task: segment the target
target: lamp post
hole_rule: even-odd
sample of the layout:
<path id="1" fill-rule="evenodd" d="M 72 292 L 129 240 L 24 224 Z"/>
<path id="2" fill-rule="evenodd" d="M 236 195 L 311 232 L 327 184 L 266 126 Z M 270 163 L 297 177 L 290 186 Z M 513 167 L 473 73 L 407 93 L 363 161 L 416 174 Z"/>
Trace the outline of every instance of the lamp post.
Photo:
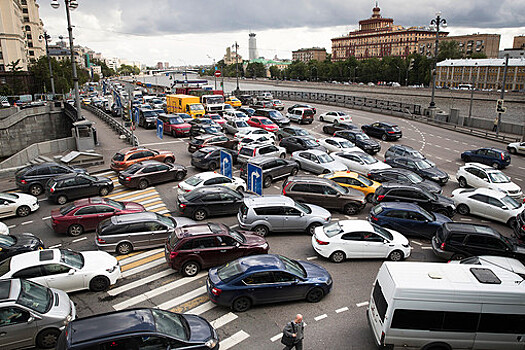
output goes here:
<path id="1" fill-rule="evenodd" d="M 232 46 L 235 48 L 235 52 L 236 70 L 236 91 L 238 91 L 240 90 L 239 85 L 239 79 L 238 62 L 238 48 L 239 46 L 236 41 L 235 44 Z"/>
<path id="2" fill-rule="evenodd" d="M 473 97 L 475 88 L 476 80 L 476 76 L 478 71 L 477 68 L 477 62 L 475 62 L 473 68 L 475 67 L 476 69 L 476 74 L 473 74 L 474 72 L 472 69 L 471 73 L 472 71 L 471 87 L 471 91 L 469 107 L 468 122 L 468 126 L 472 125 L 471 124 L 471 120 L 473 103 Z"/>
<path id="3" fill-rule="evenodd" d="M 503 102 L 504 98 L 505 91 L 506 85 L 506 79 L 508 67 L 509 54 L 507 53 L 505 56 L 504 68 L 502 85 L 501 90 L 500 98 Z M 498 112 L 496 134 L 497 135 L 499 135 L 501 124 L 501 120 L 502 114 L 499 110 Z"/>
<path id="4" fill-rule="evenodd" d="M 66 9 L 66 13 L 68 26 L 67 28 L 68 30 L 70 50 L 72 67 L 73 80 L 74 86 L 75 100 L 75 104 L 77 111 L 77 116 L 79 120 L 82 119 L 81 112 L 81 108 L 79 92 L 78 78 L 77 73 L 76 66 L 74 58 L 74 53 L 72 28 L 70 14 L 70 10 L 75 10 L 78 6 L 77 0 L 64 0 L 64 4 Z M 51 4 L 52 8 L 57 9 L 59 8 L 60 4 L 58 0 L 52 0 Z"/>
<path id="5" fill-rule="evenodd" d="M 50 75 L 51 88 L 52 92 L 52 98 L 54 101 L 55 95 L 55 89 L 53 73 L 50 55 L 49 56 L 48 41 L 51 37 L 45 30 L 39 37 L 39 40 L 45 40 L 45 45 L 46 53 Z"/>
<path id="6" fill-rule="evenodd" d="M 432 28 L 436 27 L 436 35 L 434 53 L 434 58 L 432 74 L 432 89 L 431 100 L 429 108 L 435 108 L 435 83 L 436 77 L 437 61 L 439 41 L 439 35 L 440 27 L 441 25 L 444 29 L 447 25 L 447 21 L 443 18 L 441 18 L 441 12 L 436 12 L 436 18 L 431 20 L 430 24 Z"/>

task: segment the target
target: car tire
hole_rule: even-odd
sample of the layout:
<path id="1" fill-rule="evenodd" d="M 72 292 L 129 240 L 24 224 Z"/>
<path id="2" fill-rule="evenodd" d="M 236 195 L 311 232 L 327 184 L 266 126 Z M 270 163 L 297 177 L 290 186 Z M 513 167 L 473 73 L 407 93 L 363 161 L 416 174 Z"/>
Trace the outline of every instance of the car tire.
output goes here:
<path id="1" fill-rule="evenodd" d="M 193 218 L 197 221 L 202 221 L 206 219 L 208 215 L 208 214 L 205 209 L 200 208 L 196 210 L 195 210 L 193 214 Z"/>
<path id="2" fill-rule="evenodd" d="M 471 212 L 470 211 L 469 207 L 465 204 L 459 204 L 457 207 L 457 212 L 461 215 L 467 215 Z"/>
<path id="3" fill-rule="evenodd" d="M 285 159 L 286 155 L 286 153 L 282 153 L 278 156 L 282 159 Z"/>
<path id="4" fill-rule="evenodd" d="M 448 344 L 444 343 L 445 344 L 441 344 L 437 343 L 439 344 L 429 344 L 429 345 L 424 347 L 422 350 L 452 350 L 452 349 Z"/>
<path id="5" fill-rule="evenodd" d="M 61 195 L 57 197 L 56 202 L 57 204 L 62 205 L 66 203 L 67 203 L 68 200 L 66 196 L 65 195 Z"/>
<path id="6" fill-rule="evenodd" d="M 313 235 L 316 227 L 322 226 L 321 223 L 317 222 L 313 222 L 315 223 L 312 223 L 307 227 L 306 232 L 311 235 Z"/>
<path id="7" fill-rule="evenodd" d="M 164 161 L 164 163 L 168 164 L 172 164 L 174 163 L 174 159 L 170 157 L 167 157 Z"/>
<path id="8" fill-rule="evenodd" d="M 387 141 L 388 137 L 387 134 L 383 134 L 381 137 L 381 138 L 383 141 Z"/>
<path id="9" fill-rule="evenodd" d="M 108 278 L 105 276 L 94 276 L 96 277 L 92 278 L 89 284 L 89 290 L 95 292 L 100 292 L 108 290 L 110 286 L 110 282 Z"/>
<path id="10" fill-rule="evenodd" d="M 393 250 L 388 256 L 388 260 L 393 261 L 400 261 L 404 260 L 404 255 L 402 251 L 398 250 Z"/>
<path id="11" fill-rule="evenodd" d="M 84 228 L 82 225 L 78 224 L 73 224 L 68 227 L 68 234 L 73 237 L 75 237 L 81 235 L 83 232 L 84 234 Z"/>
<path id="12" fill-rule="evenodd" d="M 493 162 L 495 163 L 492 163 L 492 167 L 495 169 L 500 169 L 501 167 L 497 162 Z"/>
<path id="13" fill-rule="evenodd" d="M 351 204 L 346 204 L 343 209 L 344 214 L 347 215 L 355 215 L 359 213 L 359 207 L 355 204 L 353 204 L 349 203 Z"/>
<path id="14" fill-rule="evenodd" d="M 507 225 L 511 228 L 514 229 L 516 227 L 517 223 L 517 221 L 515 217 L 512 218 L 511 218 L 507 221 Z"/>
<path id="15" fill-rule="evenodd" d="M 125 255 L 131 253 L 133 250 L 133 248 L 131 244 L 127 242 L 123 242 L 125 243 L 120 243 L 116 248 L 116 253 L 120 255 Z"/>
<path id="16" fill-rule="evenodd" d="M 323 133 L 327 134 L 331 134 L 327 131 L 329 130 L 325 127 L 327 126 L 323 127 L 322 132 L 323 130 Z"/>
<path id="17" fill-rule="evenodd" d="M 465 188 L 468 186 L 466 179 L 464 177 L 460 177 L 458 180 L 458 183 L 460 187 Z"/>
<path id="18" fill-rule="evenodd" d="M 331 261 L 335 263 L 339 263 L 343 262 L 346 258 L 346 256 L 344 252 L 342 251 L 336 251 L 332 253 L 329 258 L 330 260 Z"/>
<path id="19" fill-rule="evenodd" d="M 186 175 L 186 172 L 184 171 L 178 171 L 175 176 L 175 181 L 179 181 L 183 180 Z"/>
<path id="20" fill-rule="evenodd" d="M 199 264 L 197 262 L 193 261 L 188 261 L 182 265 L 181 272 L 182 275 L 186 277 L 192 277 L 196 276 L 199 272 L 201 268 Z"/>
<path id="21" fill-rule="evenodd" d="M 374 194 L 375 193 L 369 193 L 365 198 L 367 202 L 367 203 L 371 203 L 373 202 Z"/>
<path id="22" fill-rule="evenodd" d="M 452 260 L 461 260 L 465 258 L 466 257 L 465 255 L 461 253 L 456 253 L 458 254 L 454 254 L 451 259 Z"/>
<path id="23" fill-rule="evenodd" d="M 272 177 L 269 175 L 268 175 L 264 177 L 263 183 L 263 187 L 266 188 L 270 187 L 272 183 Z"/>
<path id="24" fill-rule="evenodd" d="M 235 299 L 232 303 L 231 307 L 233 311 L 238 312 L 244 312 L 251 308 L 252 303 L 250 299 L 247 297 L 240 297 Z"/>
<path id="25" fill-rule="evenodd" d="M 324 122 L 324 120 L 323 116 L 320 116 L 319 119 L 319 121 Z"/>
<path id="26" fill-rule="evenodd" d="M 36 344 L 38 348 L 47 349 L 51 349 L 55 348 L 58 338 L 61 334 L 60 330 L 53 328 L 43 329 L 37 336 L 36 339 Z"/>
<path id="27" fill-rule="evenodd" d="M 210 162 L 208 165 L 208 170 L 211 171 L 215 171 L 213 170 L 217 169 L 217 164 L 214 162 Z"/>
<path id="28" fill-rule="evenodd" d="M 18 207 L 16 211 L 17 216 L 21 217 L 25 217 L 27 216 L 31 213 L 31 209 L 27 206 L 25 205 L 21 205 L 23 206 Z"/>
<path id="29" fill-rule="evenodd" d="M 517 154 L 517 149 L 515 148 L 509 148 L 508 151 L 509 149 L 509 153 L 513 154 Z"/>
<path id="30" fill-rule="evenodd" d="M 44 189 L 43 189 L 42 185 L 38 184 L 31 184 L 29 188 L 29 193 L 34 196 L 38 196 L 43 193 Z"/>
<path id="31" fill-rule="evenodd" d="M 100 196 L 105 196 L 109 194 L 109 192 L 110 192 L 108 187 L 104 186 L 105 187 L 101 187 L 99 191 Z"/>
<path id="32" fill-rule="evenodd" d="M 293 167 L 290 173 L 290 176 L 295 176 L 298 172 L 299 168 L 298 167 L 294 167 L 294 169 Z"/>
<path id="33" fill-rule="evenodd" d="M 141 179 L 138 183 L 138 188 L 139 190 L 143 190 L 147 188 L 148 186 L 148 181 L 145 179 Z"/>
<path id="34" fill-rule="evenodd" d="M 269 231 L 268 227 L 264 225 L 258 225 L 252 230 L 256 233 L 264 237 L 268 235 Z"/>
<path id="35" fill-rule="evenodd" d="M 236 191 L 240 193 L 246 192 L 245 191 L 245 190 L 243 186 L 240 186 L 236 188 Z"/>
<path id="36" fill-rule="evenodd" d="M 321 288 L 317 287 L 312 288 L 307 294 L 306 299 L 306 301 L 312 303 L 316 303 L 323 299 L 325 293 L 324 292 Z"/>

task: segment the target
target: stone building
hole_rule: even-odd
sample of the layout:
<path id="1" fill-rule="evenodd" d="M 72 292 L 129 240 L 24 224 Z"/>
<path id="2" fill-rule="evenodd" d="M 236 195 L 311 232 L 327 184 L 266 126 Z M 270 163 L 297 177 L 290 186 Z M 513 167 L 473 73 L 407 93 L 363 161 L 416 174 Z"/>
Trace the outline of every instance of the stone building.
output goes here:
<path id="1" fill-rule="evenodd" d="M 500 34 L 469 34 L 471 35 L 449 36 L 440 38 L 440 43 L 446 41 L 456 41 L 464 58 L 468 57 L 475 53 L 483 53 L 489 58 L 497 58 L 500 44 Z M 421 39 L 418 44 L 418 53 L 428 56 L 434 56 L 435 37 L 433 38 Z"/>
<path id="2" fill-rule="evenodd" d="M 301 61 L 307 63 L 312 60 L 316 60 L 321 62 L 326 60 L 327 53 L 325 48 L 314 47 L 312 48 L 302 48 L 298 50 L 292 51 L 292 61 Z"/>

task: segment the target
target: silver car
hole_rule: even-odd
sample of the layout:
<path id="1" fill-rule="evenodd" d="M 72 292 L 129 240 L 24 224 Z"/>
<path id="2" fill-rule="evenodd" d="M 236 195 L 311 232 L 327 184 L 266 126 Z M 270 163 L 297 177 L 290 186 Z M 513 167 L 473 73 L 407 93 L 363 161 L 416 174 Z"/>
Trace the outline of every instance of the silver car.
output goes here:
<path id="1" fill-rule="evenodd" d="M 4 350 L 34 347 L 46 349 L 54 348 L 61 332 L 69 322 L 76 318 L 76 310 L 73 303 L 65 292 L 60 290 L 46 287 L 24 279 L 7 279 L 0 281 L 0 348 Z"/>
<path id="2" fill-rule="evenodd" d="M 323 151 L 317 150 L 305 150 L 303 151 L 297 151 L 292 154 L 291 159 L 295 160 L 299 165 L 302 170 L 310 171 L 315 174 L 321 174 L 340 171 L 347 171 L 348 169 L 346 165 L 340 162 L 333 159 L 330 155 Z"/>
<path id="3" fill-rule="evenodd" d="M 247 230 L 253 231 L 265 237 L 269 232 L 307 232 L 312 235 L 316 227 L 329 223 L 331 219 L 331 213 L 325 209 L 315 205 L 295 202 L 292 198 L 278 195 L 279 196 L 266 196 L 245 198 L 237 216 L 240 228 Z"/>

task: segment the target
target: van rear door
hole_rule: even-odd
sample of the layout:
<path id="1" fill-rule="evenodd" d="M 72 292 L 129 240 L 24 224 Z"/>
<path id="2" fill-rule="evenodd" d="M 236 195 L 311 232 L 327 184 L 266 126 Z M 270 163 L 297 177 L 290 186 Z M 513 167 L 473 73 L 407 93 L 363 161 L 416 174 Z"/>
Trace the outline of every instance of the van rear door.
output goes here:
<path id="1" fill-rule="evenodd" d="M 376 342 L 379 346 L 384 340 L 384 335 L 389 327 L 389 325 L 391 318 L 391 311 L 393 307 L 394 282 L 388 271 L 387 265 L 383 264 L 380 269 L 372 291 L 368 309 L 367 311 L 370 324 Z"/>

